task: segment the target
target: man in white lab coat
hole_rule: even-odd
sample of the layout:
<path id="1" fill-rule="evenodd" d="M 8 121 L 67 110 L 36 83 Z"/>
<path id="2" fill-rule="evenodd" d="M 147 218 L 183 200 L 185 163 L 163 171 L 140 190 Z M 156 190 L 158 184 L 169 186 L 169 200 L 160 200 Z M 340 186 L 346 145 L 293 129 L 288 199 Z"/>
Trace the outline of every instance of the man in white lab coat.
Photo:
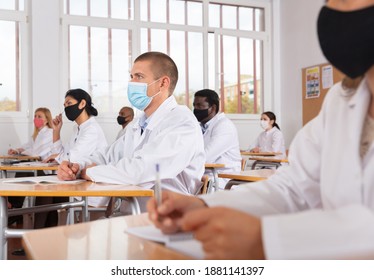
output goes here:
<path id="1" fill-rule="evenodd" d="M 131 80 L 128 86 L 128 97 L 131 104 L 136 108 L 143 111 L 138 118 L 131 122 L 124 135 L 103 151 L 99 151 L 91 156 L 71 165 L 64 161 L 59 167 L 58 178 L 65 180 L 74 180 L 80 172 L 81 177 L 91 181 L 124 184 L 143 184 L 147 187 L 152 187 L 156 177 L 156 164 L 159 164 L 162 188 L 171 190 L 181 193 L 193 195 L 197 193 L 201 184 L 201 179 L 204 172 L 205 155 L 202 135 L 199 125 L 191 111 L 186 106 L 178 105 L 173 94 L 178 78 L 178 70 L 173 60 L 167 55 L 157 52 L 149 52 L 141 55 L 135 60 L 131 72 Z"/>
<path id="2" fill-rule="evenodd" d="M 290 165 L 279 169 L 277 173 L 264 182 L 241 185 L 233 191 L 216 193 L 198 198 L 184 196 L 170 192 L 163 192 L 163 204 L 157 207 L 153 199 L 148 202 L 148 209 L 151 220 L 166 232 L 172 232 L 178 230 L 193 231 L 195 238 L 202 242 L 206 258 L 215 259 L 253 259 L 257 258 L 282 259 L 374 259 L 374 116 L 374 58 L 373 54 L 374 40 L 374 20 L 374 0 L 328 0 L 326 6 L 321 9 L 318 24 L 318 33 L 322 50 L 329 61 L 348 76 L 345 79 L 331 88 L 317 117 L 304 126 L 296 136 L 290 147 L 289 159 Z"/>
<path id="3" fill-rule="evenodd" d="M 203 134 L 206 157 L 206 163 L 214 163 L 225 164 L 225 168 L 217 169 L 218 173 L 237 172 L 241 170 L 241 158 L 237 130 L 233 123 L 226 116 L 223 112 L 219 114 L 219 96 L 215 91 L 208 89 L 203 89 L 195 93 L 193 104 L 194 108 L 194 114 L 200 123 L 201 129 Z M 224 189 L 228 179 L 219 178 L 219 188 Z M 212 176 L 212 172 L 208 170 L 206 173 L 210 176 Z"/>

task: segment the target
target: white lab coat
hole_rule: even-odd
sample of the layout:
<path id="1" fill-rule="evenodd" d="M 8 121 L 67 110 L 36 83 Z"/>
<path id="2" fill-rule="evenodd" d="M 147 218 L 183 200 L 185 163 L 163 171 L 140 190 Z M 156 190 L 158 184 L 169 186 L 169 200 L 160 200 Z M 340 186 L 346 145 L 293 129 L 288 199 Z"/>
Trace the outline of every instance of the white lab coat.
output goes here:
<path id="1" fill-rule="evenodd" d="M 124 136 L 116 141 L 104 151 L 98 152 L 89 158 L 79 162 L 82 167 L 95 162 L 98 166 L 87 169 L 87 174 L 94 182 L 102 182 L 124 184 L 134 184 L 153 183 L 146 186 L 152 188 L 156 175 L 156 164 L 160 164 L 160 176 L 162 180 L 162 188 L 186 194 L 196 194 L 201 184 L 201 179 L 204 172 L 205 155 L 201 130 L 195 117 L 188 108 L 177 104 L 174 96 L 170 96 L 152 115 L 142 135 L 139 123 L 141 116 L 130 123 Z"/>
<path id="2" fill-rule="evenodd" d="M 207 128 L 203 136 L 207 163 L 218 163 L 225 164 L 225 168 L 217 169 L 217 173 L 224 173 L 237 172 L 241 170 L 241 159 L 237 130 L 233 123 L 226 117 L 224 113 L 219 113 L 206 123 Z M 223 189 L 229 179 L 219 178 L 219 188 Z M 212 172 L 208 169 L 205 173 L 212 177 Z"/>
<path id="3" fill-rule="evenodd" d="M 121 128 L 117 135 L 116 140 L 117 140 L 122 137 L 125 133 L 128 126 L 129 125 L 125 126 L 124 128 Z"/>
<path id="4" fill-rule="evenodd" d="M 20 147 L 24 149 L 25 150 L 21 153 L 25 155 L 36 156 L 40 156 L 42 160 L 43 160 L 48 157 L 52 154 L 53 140 L 53 129 L 49 128 L 48 126 L 44 126 L 38 133 L 35 139 L 35 140 L 31 137 L 30 141 Z"/>
<path id="5" fill-rule="evenodd" d="M 65 160 L 69 160 L 72 162 L 78 162 L 81 158 L 90 156 L 92 154 L 97 150 L 106 148 L 108 145 L 104 133 L 102 129 L 94 117 L 91 117 L 83 123 L 78 126 L 76 124 L 73 129 L 73 133 L 69 141 L 66 145 L 62 145 L 61 140 L 56 141 L 53 145 L 53 153 L 59 154 L 55 161 L 60 163 Z"/>
<path id="6" fill-rule="evenodd" d="M 335 85 L 327 95 L 320 113 L 299 132 L 291 145 L 289 157 L 290 165 L 279 168 L 275 175 L 263 182 L 241 185 L 233 191 L 215 194 L 204 199 L 209 206 L 222 205 L 238 209 L 261 217 L 262 225 L 262 234 L 266 257 L 270 259 L 331 259 L 374 258 L 374 148 L 373 144 L 364 159 L 360 158 L 359 151 L 361 131 L 370 101 L 370 92 L 364 80 L 353 96 L 349 99 L 340 84 Z"/>
<path id="7" fill-rule="evenodd" d="M 251 144 L 248 150 L 250 150 L 256 147 L 259 147 L 261 152 L 281 152 L 284 156 L 285 154 L 285 146 L 283 134 L 277 127 L 273 127 L 273 128 L 267 131 L 265 131 L 261 132 L 257 138 L 254 143 Z"/>

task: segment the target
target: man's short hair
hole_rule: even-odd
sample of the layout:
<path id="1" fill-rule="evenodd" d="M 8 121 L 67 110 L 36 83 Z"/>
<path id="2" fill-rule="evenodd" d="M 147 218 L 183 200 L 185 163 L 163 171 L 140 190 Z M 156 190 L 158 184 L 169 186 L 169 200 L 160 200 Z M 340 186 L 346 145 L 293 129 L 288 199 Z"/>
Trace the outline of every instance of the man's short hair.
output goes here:
<path id="1" fill-rule="evenodd" d="M 170 78 L 169 96 L 174 92 L 178 79 L 178 70 L 176 65 L 174 61 L 167 55 L 163 53 L 159 52 L 146 52 L 137 57 L 134 62 L 143 61 L 150 61 L 152 66 L 152 71 L 155 79 L 158 79 L 165 75 Z"/>
<path id="2" fill-rule="evenodd" d="M 125 109 L 128 110 L 131 116 L 134 117 L 134 112 L 133 108 L 126 106 L 123 107 L 119 110 L 121 111 Z"/>
<path id="3" fill-rule="evenodd" d="M 206 97 L 206 99 L 209 104 L 209 106 L 216 105 L 216 113 L 220 112 L 219 111 L 219 104 L 220 106 L 219 98 L 218 94 L 214 91 L 209 89 L 202 89 L 204 90 L 200 90 L 195 93 L 195 97 L 197 96 L 202 97 Z"/>

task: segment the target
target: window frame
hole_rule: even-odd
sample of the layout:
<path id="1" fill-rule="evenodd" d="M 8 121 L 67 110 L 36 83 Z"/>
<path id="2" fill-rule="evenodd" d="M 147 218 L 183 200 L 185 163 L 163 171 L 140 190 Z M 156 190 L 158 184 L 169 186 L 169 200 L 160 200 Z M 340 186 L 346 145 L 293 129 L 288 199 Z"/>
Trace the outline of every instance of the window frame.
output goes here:
<path id="1" fill-rule="evenodd" d="M 263 83 L 263 97 L 262 110 L 273 108 L 272 79 L 272 59 L 271 46 L 272 42 L 271 9 L 271 0 L 262 1 L 256 0 L 236 0 L 235 5 L 260 8 L 264 10 L 264 31 L 248 31 L 218 28 L 213 28 L 209 27 L 208 8 L 210 3 L 233 5 L 232 1 L 226 0 L 193 0 L 197 2 L 202 2 L 202 13 L 203 17 L 202 26 L 188 26 L 180 24 L 141 21 L 140 1 L 134 1 L 134 18 L 130 20 L 71 15 L 64 14 L 64 0 L 60 0 L 62 36 L 62 54 L 61 58 L 62 72 L 61 93 L 68 91 L 68 67 L 69 63 L 68 59 L 68 31 L 69 25 L 98 27 L 131 30 L 132 34 L 132 40 L 131 44 L 132 48 L 131 58 L 129 62 L 130 69 L 133 61 L 140 54 L 141 38 L 141 29 L 145 28 L 165 30 L 185 31 L 202 33 L 203 49 L 203 84 L 205 88 L 209 87 L 208 36 L 209 33 L 232 36 L 236 37 L 240 36 L 251 39 L 261 40 L 263 44 Z M 259 119 L 260 114 L 226 114 L 230 119 L 245 120 Z M 108 112 L 99 114 L 99 118 L 104 122 L 112 122 L 114 117 L 119 112 Z M 217 81 L 215 81 L 215 90 L 218 91 Z"/>
<path id="2" fill-rule="evenodd" d="M 4 123 L 8 123 L 10 118 L 14 122 L 27 122 L 30 115 L 34 113 L 30 111 L 30 99 L 31 85 L 30 81 L 31 65 L 29 57 L 31 51 L 29 47 L 30 46 L 29 39 L 29 18 L 28 14 L 29 8 L 29 2 L 25 0 L 24 6 L 24 10 L 20 11 L 0 9 L 0 20 L 5 21 L 15 22 L 19 23 L 19 33 L 20 43 L 19 48 L 20 52 L 19 79 L 19 97 L 20 95 L 19 101 L 20 111 L 0 111 L 0 122 Z"/>

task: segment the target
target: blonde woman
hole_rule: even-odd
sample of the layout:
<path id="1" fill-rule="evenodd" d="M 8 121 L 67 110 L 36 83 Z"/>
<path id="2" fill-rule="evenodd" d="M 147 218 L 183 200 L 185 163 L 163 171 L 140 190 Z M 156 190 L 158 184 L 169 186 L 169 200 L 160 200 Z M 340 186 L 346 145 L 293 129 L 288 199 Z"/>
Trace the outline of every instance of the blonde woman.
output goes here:
<path id="1" fill-rule="evenodd" d="M 46 108 L 42 107 L 35 110 L 34 119 L 34 131 L 32 136 L 30 140 L 19 148 L 15 149 L 9 149 L 7 154 L 12 155 L 19 154 L 33 156 L 39 156 L 42 160 L 48 157 L 52 154 L 53 140 L 52 118 L 50 110 Z"/>
<path id="2" fill-rule="evenodd" d="M 30 140 L 19 148 L 15 149 L 9 149 L 7 154 L 12 155 L 19 154 L 33 156 L 39 156 L 42 160 L 48 157 L 52 154 L 53 140 L 52 117 L 50 110 L 44 107 L 40 107 L 35 110 L 33 124 L 34 122 L 34 131 L 32 136 Z M 24 197 L 8 197 L 8 208 L 21 208 L 24 201 Z M 16 177 L 33 176 L 33 173 L 16 173 Z M 14 216 L 9 219 L 8 223 L 11 224 L 19 219 L 22 216 Z M 37 175 L 44 175 L 43 171 L 39 171 Z"/>

